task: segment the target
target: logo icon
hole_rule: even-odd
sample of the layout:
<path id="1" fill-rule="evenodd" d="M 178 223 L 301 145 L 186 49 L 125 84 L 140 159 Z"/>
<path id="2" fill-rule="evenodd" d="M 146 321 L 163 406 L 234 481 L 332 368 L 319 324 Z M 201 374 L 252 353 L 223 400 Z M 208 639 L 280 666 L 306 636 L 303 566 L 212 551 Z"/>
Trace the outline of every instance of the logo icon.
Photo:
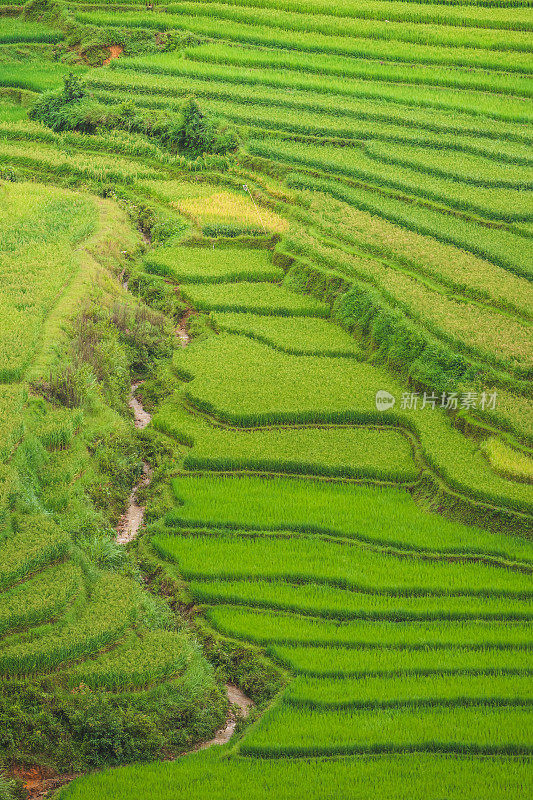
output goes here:
<path id="1" fill-rule="evenodd" d="M 379 390 L 376 394 L 375 399 L 375 403 L 377 411 L 385 411 L 391 409 L 395 404 L 395 397 L 386 390 Z"/>

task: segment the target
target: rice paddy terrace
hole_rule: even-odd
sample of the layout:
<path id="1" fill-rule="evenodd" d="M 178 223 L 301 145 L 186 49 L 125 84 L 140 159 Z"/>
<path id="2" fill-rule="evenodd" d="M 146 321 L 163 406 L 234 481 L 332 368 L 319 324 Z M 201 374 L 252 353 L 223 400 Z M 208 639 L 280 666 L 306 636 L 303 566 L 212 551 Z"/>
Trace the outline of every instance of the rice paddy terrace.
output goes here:
<path id="1" fill-rule="evenodd" d="M 163 3 L 54 3 L 1 6 L 0 27 L 0 355 L 0 717 L 15 720 L 0 741 L 0 759 L 11 775 L 35 765 L 45 774 L 99 771 L 73 781 L 56 795 L 63 800 L 334 798 L 393 800 L 515 800 L 531 793 L 533 560 L 532 260 L 533 210 L 532 12 L 520 0 L 466 2 L 241 0 Z M 223 683 L 236 683 L 257 706 L 227 744 L 181 755 L 212 736 L 228 714 Z M 139 494 L 147 520 L 136 540 L 124 548 L 113 534 L 145 462 L 154 470 Z M 192 96 L 217 134 L 200 153 L 172 140 Z M 152 422 L 136 433 L 127 407 L 132 383 Z M 34 111 L 51 90 L 68 111 L 51 122 Z"/>

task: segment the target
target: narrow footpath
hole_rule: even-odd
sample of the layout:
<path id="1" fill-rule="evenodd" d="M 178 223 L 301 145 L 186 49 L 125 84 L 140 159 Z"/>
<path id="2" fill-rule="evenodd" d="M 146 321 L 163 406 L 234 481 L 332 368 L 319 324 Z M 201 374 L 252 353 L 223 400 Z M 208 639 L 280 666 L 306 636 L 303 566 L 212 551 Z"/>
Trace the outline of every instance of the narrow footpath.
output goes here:
<path id="1" fill-rule="evenodd" d="M 246 718 L 253 704 L 252 700 L 248 697 L 235 685 L 228 683 L 225 688 L 230 706 L 224 726 L 217 731 L 212 739 L 198 744 L 187 753 L 197 751 L 216 745 L 226 744 L 231 738 L 235 730 L 239 717 Z M 144 519 L 145 507 L 138 504 L 137 499 L 138 490 L 149 485 L 154 471 L 147 462 L 143 462 L 143 471 L 142 476 L 132 489 L 126 510 L 118 523 L 116 541 L 120 544 L 126 544 L 134 539 L 138 534 Z M 141 402 L 136 398 L 135 394 L 143 382 L 137 381 L 132 384 L 129 405 L 133 412 L 135 428 L 139 430 L 146 428 L 153 416 L 145 410 Z M 182 318 L 179 325 L 176 329 L 176 335 L 182 347 L 186 347 L 190 341 L 190 337 L 187 331 L 187 321 L 193 312 L 189 309 Z"/>

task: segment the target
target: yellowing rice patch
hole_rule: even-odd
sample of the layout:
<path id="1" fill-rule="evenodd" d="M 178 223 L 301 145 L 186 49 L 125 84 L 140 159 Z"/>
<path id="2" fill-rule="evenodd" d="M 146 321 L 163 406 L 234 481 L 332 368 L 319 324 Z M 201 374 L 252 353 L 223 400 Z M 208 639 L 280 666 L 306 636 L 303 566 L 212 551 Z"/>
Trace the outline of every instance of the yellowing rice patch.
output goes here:
<path id="1" fill-rule="evenodd" d="M 208 224 L 225 224 L 240 225 L 246 228 L 260 230 L 264 227 L 269 233 L 281 233 L 288 229 L 288 222 L 278 215 L 262 207 L 257 208 L 249 197 L 238 195 L 228 191 L 214 192 L 206 197 L 183 198 L 173 203 L 177 209 L 194 220 L 200 226 Z"/>

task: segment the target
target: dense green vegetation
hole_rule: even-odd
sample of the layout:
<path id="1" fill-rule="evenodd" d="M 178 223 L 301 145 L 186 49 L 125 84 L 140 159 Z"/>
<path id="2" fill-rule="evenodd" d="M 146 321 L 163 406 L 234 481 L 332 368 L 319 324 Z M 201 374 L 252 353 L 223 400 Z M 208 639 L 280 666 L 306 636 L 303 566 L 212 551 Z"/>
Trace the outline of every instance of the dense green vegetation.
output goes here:
<path id="1" fill-rule="evenodd" d="M 212 669 L 191 636 L 177 630 L 179 624 L 167 603 L 157 601 L 141 587 L 136 563 L 113 542 L 113 527 L 123 510 L 125 497 L 139 472 L 142 453 L 126 415 L 130 369 L 145 369 L 172 351 L 171 327 L 165 318 L 127 296 L 113 276 L 139 250 L 140 237 L 117 204 L 92 194 L 31 182 L 2 183 L 1 243 L 5 302 L 2 306 L 2 393 L 3 429 L 0 474 L 0 593 L 2 761 L 7 766 L 18 761 L 63 770 L 150 758 L 170 746 L 178 749 L 216 728 L 224 708 Z M 139 725 L 139 706 L 145 722 Z M 126 694 L 134 688 L 138 697 Z"/>
<path id="2" fill-rule="evenodd" d="M 262 343 L 244 337 L 223 334 L 197 343 L 175 356 L 175 365 L 181 376 L 189 380 L 184 395 L 193 405 L 232 425 L 247 427 L 286 424 L 344 424 L 379 423 L 397 424 L 416 433 L 424 458 L 457 490 L 496 504 L 527 510 L 531 509 L 529 488 L 501 480 L 490 468 L 476 446 L 453 428 L 439 409 L 428 406 L 402 410 L 378 411 L 375 406 L 375 394 L 385 386 L 395 397 L 402 398 L 402 387 L 394 383 L 386 372 L 368 364 L 345 359 L 333 360 L 316 357 L 299 357 L 275 351 Z"/>
<path id="3" fill-rule="evenodd" d="M 444 709 L 411 709 L 378 710 L 371 712 L 352 710 L 321 711 L 280 707 L 266 718 L 263 726 L 255 730 L 247 739 L 242 748 L 244 753 L 269 756 L 282 755 L 326 755 L 373 752 L 418 751 L 487 754 L 506 752 L 511 755 L 531 754 L 531 744 L 527 736 L 527 715 L 524 709 L 503 708 L 480 705 L 467 708 L 451 707 Z M 458 737 L 462 741 L 459 748 L 455 742 Z"/>
<path id="4" fill-rule="evenodd" d="M 410 443 L 398 431 L 382 428 L 376 429 L 343 427 L 327 429 L 315 428 L 296 428 L 257 430 L 250 436 L 240 429 L 223 428 L 210 424 L 201 415 L 190 416 L 179 399 L 162 404 L 152 422 L 156 428 L 191 448 L 183 463 L 188 469 L 243 470 L 286 473 L 301 475 L 319 475 L 342 478 L 371 478 L 377 481 L 395 481 L 406 483 L 415 481 L 419 474 L 414 463 Z"/>
<path id="5" fill-rule="evenodd" d="M 0 415 L 0 798 L 21 799 L 25 791 L 7 776 L 98 770 L 59 790 L 61 799 L 279 798 L 510 800 L 526 795 L 531 764 L 532 474 L 532 154 L 531 13 L 524 0 L 346 0 L 336 5 L 316 0 L 198 0 L 164 4 L 30 0 L 22 9 L 10 3 L 0 8 Z M 228 713 L 225 683 L 238 685 L 257 706 L 224 747 L 173 758 L 210 739 Z M 138 401 L 152 417 L 141 431 L 131 423 Z M 142 524 L 129 544 L 129 527 L 128 506 Z"/>
<path id="6" fill-rule="evenodd" d="M 530 543 L 517 537 L 503 537 L 499 534 L 445 520 L 437 514 L 429 514 L 420 509 L 406 492 L 395 489 L 381 490 L 368 487 L 360 487 L 355 494 L 350 487 L 329 485 L 316 482 L 302 483 L 277 478 L 264 483 L 260 478 L 235 479 L 231 477 L 183 476 L 173 480 L 173 488 L 177 501 L 175 509 L 168 512 L 165 519 L 168 526 L 199 527 L 210 523 L 218 528 L 264 530 L 293 530 L 305 533 L 319 533 L 402 549 L 450 553 L 490 553 L 518 561 L 530 561 Z"/>
<path id="7" fill-rule="evenodd" d="M 465 756 L 438 756 L 426 754 L 398 755 L 336 759 L 261 759 L 245 757 L 230 760 L 221 758 L 216 749 L 170 763 L 134 766 L 107 774 L 97 773 L 82 782 L 75 782 L 62 793 L 69 800 L 92 800 L 112 792 L 116 800 L 138 797 L 139 785 L 159 800 L 184 791 L 194 800 L 203 800 L 207 791 L 214 800 L 224 800 L 229 796 L 246 796 L 252 800 L 263 800 L 266 786 L 275 786 L 287 800 L 298 800 L 304 795 L 319 797 L 331 794 L 363 800 L 368 796 L 369 786 L 374 797 L 385 800 L 402 800 L 407 789 L 412 800 L 424 800 L 436 785 L 450 796 L 461 796 L 467 800 L 472 800 L 494 791 L 504 800 L 515 800 L 527 783 L 528 759 L 497 757 L 475 759 Z"/>

